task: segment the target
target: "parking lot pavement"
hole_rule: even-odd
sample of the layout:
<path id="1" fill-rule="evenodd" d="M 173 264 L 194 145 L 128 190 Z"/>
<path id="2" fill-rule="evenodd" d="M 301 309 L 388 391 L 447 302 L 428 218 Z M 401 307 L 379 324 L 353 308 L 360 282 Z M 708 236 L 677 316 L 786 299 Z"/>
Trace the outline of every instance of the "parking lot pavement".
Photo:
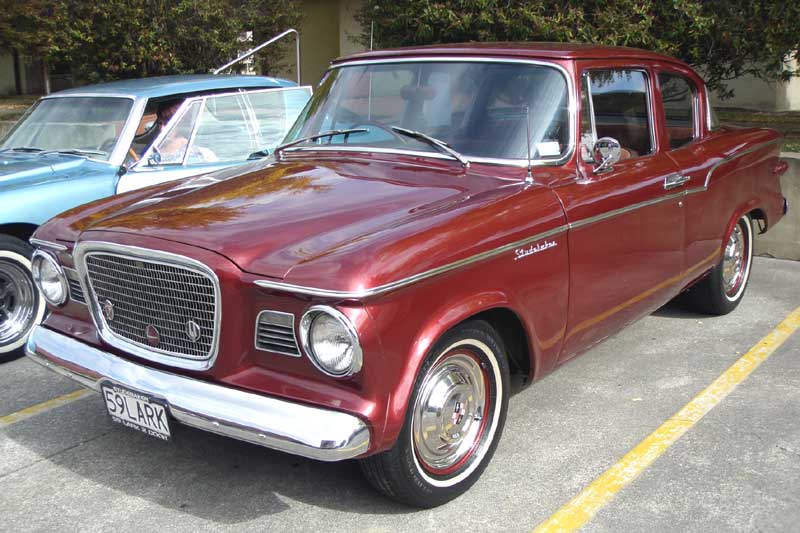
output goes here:
<path id="1" fill-rule="evenodd" d="M 800 304 L 800 263 L 756 258 L 748 294 L 734 314 L 714 318 L 691 314 L 672 304 L 654 313 L 512 398 L 504 434 L 494 458 L 479 482 L 465 496 L 434 510 L 418 511 L 399 506 L 372 492 L 354 462 L 335 464 L 314 462 L 186 428 L 177 428 L 173 444 L 162 443 L 110 423 L 98 394 L 85 397 L 0 428 L 0 504 L 3 510 L 3 529 L 176 530 L 424 531 L 529 531 L 565 504 L 714 380 Z M 585 525 L 588 531 L 695 530 L 791 530 L 800 520 L 800 334 L 796 333 L 747 379 Z M 79 388 L 23 358 L 0 366 L 0 417 Z"/>

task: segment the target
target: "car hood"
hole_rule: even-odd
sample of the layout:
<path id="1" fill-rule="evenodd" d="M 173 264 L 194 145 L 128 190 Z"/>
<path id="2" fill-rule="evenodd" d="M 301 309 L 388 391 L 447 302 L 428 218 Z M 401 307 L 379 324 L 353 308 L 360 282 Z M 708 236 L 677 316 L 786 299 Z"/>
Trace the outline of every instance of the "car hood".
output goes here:
<path id="1" fill-rule="evenodd" d="M 139 234 L 196 246 L 221 253 L 247 272 L 284 280 L 293 268 L 336 255 L 392 242 L 423 228 L 419 224 L 435 224 L 436 214 L 445 215 L 457 211 L 457 206 L 491 193 L 510 181 L 467 172 L 448 161 L 427 164 L 378 161 L 332 160 L 323 161 L 294 160 L 264 163 L 255 169 L 229 179 L 215 180 L 213 176 L 190 180 L 135 202 L 110 216 L 94 217 L 92 223 L 84 226 L 81 240 L 92 240 L 91 232 L 97 230 Z"/>
<path id="2" fill-rule="evenodd" d="M 0 190 L 11 188 L 25 187 L 60 178 L 62 176 L 70 175 L 85 165 L 108 165 L 91 161 L 84 157 L 78 155 L 50 153 L 46 154 L 17 152 L 0 152 Z"/>

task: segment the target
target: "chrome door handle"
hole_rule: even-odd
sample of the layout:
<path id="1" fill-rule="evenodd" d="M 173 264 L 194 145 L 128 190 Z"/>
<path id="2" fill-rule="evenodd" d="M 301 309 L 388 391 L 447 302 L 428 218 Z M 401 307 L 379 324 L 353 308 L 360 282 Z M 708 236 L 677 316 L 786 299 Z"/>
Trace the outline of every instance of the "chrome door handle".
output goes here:
<path id="1" fill-rule="evenodd" d="M 690 180 L 690 177 L 676 173 L 667 176 L 664 180 L 664 189 L 668 190 L 679 187 Z"/>

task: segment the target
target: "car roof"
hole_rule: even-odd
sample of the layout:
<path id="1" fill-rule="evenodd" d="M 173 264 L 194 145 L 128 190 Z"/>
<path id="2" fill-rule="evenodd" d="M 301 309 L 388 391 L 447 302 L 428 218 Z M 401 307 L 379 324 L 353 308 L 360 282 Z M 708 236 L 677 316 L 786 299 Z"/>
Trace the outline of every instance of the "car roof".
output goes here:
<path id="1" fill-rule="evenodd" d="M 578 60 L 583 59 L 622 59 L 653 60 L 673 63 L 688 67 L 685 63 L 672 57 L 645 50 L 635 48 L 599 45 L 587 43 L 523 42 L 475 42 L 467 43 L 441 44 L 400 48 L 358 53 L 336 59 L 333 64 L 356 60 L 396 59 L 405 57 L 446 56 L 489 56 L 540 59 Z"/>
<path id="2" fill-rule="evenodd" d="M 199 74 L 195 75 L 178 75 L 122 80 L 73 88 L 53 93 L 51 97 L 88 95 L 131 96 L 153 98 L 182 94 L 209 91 L 232 90 L 240 88 L 267 88 L 294 87 L 296 83 L 283 79 L 263 76 Z"/>

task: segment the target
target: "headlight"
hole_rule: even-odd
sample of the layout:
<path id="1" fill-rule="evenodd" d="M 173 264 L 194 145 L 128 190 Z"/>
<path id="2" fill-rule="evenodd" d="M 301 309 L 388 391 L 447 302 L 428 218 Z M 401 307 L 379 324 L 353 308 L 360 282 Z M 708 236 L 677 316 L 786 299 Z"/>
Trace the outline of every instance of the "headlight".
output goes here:
<path id="1" fill-rule="evenodd" d="M 306 353 L 317 367 L 326 374 L 336 377 L 348 376 L 357 373 L 362 367 L 362 353 L 357 333 L 348 318 L 340 312 L 333 308 L 325 306 L 313 306 L 303 316 L 300 323 L 300 330 L 301 342 Z"/>
<path id="2" fill-rule="evenodd" d="M 61 305 L 66 301 L 68 288 L 65 274 L 55 258 L 50 254 L 41 250 L 36 250 L 33 255 L 31 264 L 33 279 L 46 300 L 51 304 L 57 306 Z"/>

